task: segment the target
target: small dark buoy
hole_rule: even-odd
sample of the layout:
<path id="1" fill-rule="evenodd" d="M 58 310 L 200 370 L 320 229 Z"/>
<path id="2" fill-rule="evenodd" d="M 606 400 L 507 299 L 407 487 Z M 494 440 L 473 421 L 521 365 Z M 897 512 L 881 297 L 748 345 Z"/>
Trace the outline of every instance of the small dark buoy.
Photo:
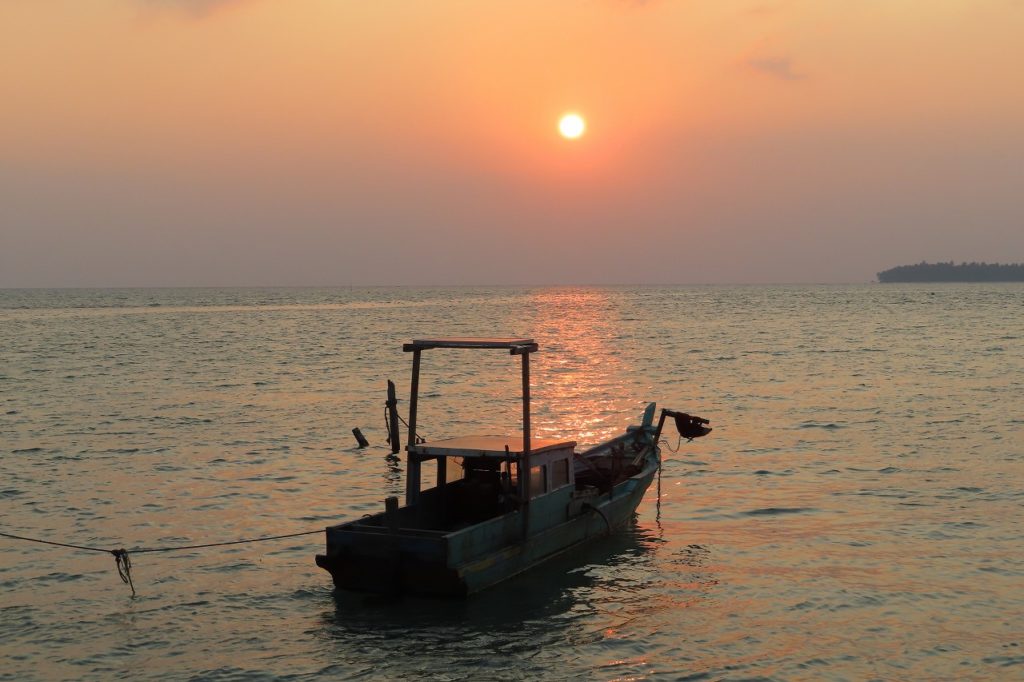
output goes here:
<path id="1" fill-rule="evenodd" d="M 351 430 L 356 439 L 360 448 L 368 447 L 369 443 L 362 433 L 358 427 Z"/>

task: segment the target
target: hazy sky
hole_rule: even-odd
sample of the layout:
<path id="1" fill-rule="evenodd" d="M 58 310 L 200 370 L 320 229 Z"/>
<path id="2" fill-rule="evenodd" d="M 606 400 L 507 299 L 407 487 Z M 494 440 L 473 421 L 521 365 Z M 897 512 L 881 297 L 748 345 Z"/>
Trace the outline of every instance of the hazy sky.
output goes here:
<path id="1" fill-rule="evenodd" d="M 1024 261 L 1024 0 L 0 0 L 0 286 L 37 286 L 864 282 L 882 268 L 923 260 Z M 587 118 L 587 133 L 572 142 L 558 136 L 557 119 L 571 109 Z"/>

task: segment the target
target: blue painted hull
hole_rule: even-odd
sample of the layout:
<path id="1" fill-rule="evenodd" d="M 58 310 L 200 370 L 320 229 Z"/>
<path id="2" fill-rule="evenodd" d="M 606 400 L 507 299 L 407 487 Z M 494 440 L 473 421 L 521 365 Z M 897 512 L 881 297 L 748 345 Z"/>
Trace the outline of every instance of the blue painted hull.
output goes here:
<path id="1" fill-rule="evenodd" d="M 595 490 L 580 492 L 568 488 L 532 501 L 527 512 L 530 516 L 527 533 L 523 537 L 523 518 L 518 510 L 451 532 L 404 528 L 390 531 L 384 526 L 383 515 L 326 528 L 327 551 L 316 557 L 317 564 L 330 572 L 337 588 L 391 594 L 401 593 L 453 597 L 464 596 L 490 587 L 562 553 L 605 536 L 629 523 L 659 467 L 657 449 L 651 448 L 640 471 L 600 494 Z M 414 510 L 403 508 L 410 518 Z"/>

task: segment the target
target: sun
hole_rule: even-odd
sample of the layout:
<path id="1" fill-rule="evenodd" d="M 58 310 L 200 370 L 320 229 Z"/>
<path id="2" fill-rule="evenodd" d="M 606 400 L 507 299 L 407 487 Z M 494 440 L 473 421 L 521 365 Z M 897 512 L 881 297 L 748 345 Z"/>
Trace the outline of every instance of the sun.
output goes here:
<path id="1" fill-rule="evenodd" d="M 565 113 L 559 121 L 558 126 L 560 134 L 567 139 L 576 139 L 582 136 L 586 129 L 586 122 L 578 113 Z"/>

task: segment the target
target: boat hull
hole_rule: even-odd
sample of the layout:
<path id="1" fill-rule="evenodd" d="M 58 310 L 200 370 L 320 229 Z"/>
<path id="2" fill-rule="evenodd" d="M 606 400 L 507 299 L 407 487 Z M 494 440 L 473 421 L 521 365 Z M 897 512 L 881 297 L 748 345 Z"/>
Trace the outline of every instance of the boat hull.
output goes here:
<path id="1" fill-rule="evenodd" d="M 657 458 L 651 458 L 644 469 L 614 486 L 607 493 L 569 502 L 565 521 L 522 538 L 518 513 L 506 515 L 498 530 L 517 537 L 497 548 L 478 556 L 462 557 L 450 536 L 424 534 L 417 536 L 379 532 L 368 538 L 365 533 L 357 536 L 341 526 L 327 529 L 327 552 L 316 557 L 316 564 L 330 572 L 337 588 L 388 594 L 400 593 L 447 597 L 461 597 L 493 586 L 560 554 L 607 535 L 629 523 L 657 471 Z"/>

